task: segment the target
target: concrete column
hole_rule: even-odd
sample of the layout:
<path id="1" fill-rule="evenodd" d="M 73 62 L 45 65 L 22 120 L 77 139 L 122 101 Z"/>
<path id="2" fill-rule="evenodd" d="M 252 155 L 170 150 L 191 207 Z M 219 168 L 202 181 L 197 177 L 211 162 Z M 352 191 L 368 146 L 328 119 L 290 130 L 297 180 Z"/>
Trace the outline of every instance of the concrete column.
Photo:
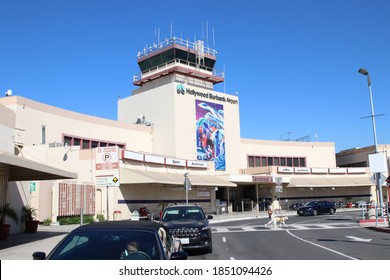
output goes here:
<path id="1" fill-rule="evenodd" d="M 59 197 L 59 186 L 58 182 L 54 182 L 52 188 L 52 194 L 51 199 L 52 197 L 52 207 L 51 220 L 53 225 L 59 225 L 58 220 L 57 222 L 58 211 L 59 201 L 58 203 Z"/>
<path id="2" fill-rule="evenodd" d="M 7 197 L 8 178 L 9 174 L 9 167 L 7 166 L 0 166 L 0 206 L 4 205 L 6 203 Z"/>

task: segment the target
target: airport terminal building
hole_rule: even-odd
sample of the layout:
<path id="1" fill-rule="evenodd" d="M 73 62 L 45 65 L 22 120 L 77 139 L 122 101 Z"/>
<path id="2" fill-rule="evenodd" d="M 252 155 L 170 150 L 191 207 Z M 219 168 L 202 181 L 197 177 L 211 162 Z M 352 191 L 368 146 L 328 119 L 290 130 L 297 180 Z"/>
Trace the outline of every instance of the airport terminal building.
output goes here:
<path id="1" fill-rule="evenodd" d="M 130 96 L 118 100 L 118 119 L 114 121 L 65 110 L 19 96 L 10 95 L 0 98 L 1 128 L 0 153 L 5 159 L 0 162 L 1 203 L 10 202 L 17 209 L 27 204 L 38 209 L 38 219 L 42 221 L 46 219 L 56 222 L 58 217 L 84 214 L 96 215 L 100 214 L 109 219 L 130 219 L 132 212 L 147 204 L 154 215 L 158 215 L 168 203 L 198 203 L 209 213 L 262 210 L 268 202 L 274 201 L 277 207 L 287 207 L 291 203 L 319 199 L 342 201 L 349 199 L 370 201 L 376 200 L 375 185 L 370 179 L 372 175 L 369 167 L 348 165 L 338 168 L 334 142 L 307 142 L 275 141 L 241 138 L 239 112 L 240 103 L 238 96 L 215 91 L 213 86 L 224 81 L 224 74 L 215 69 L 216 51 L 205 46 L 202 41 L 190 42 L 175 37 L 138 52 L 137 60 L 141 73 L 134 77 L 133 84 L 137 87 Z M 37 165 L 39 176 L 29 175 Z M 15 177 L 14 169 L 19 166 L 24 166 Z"/>

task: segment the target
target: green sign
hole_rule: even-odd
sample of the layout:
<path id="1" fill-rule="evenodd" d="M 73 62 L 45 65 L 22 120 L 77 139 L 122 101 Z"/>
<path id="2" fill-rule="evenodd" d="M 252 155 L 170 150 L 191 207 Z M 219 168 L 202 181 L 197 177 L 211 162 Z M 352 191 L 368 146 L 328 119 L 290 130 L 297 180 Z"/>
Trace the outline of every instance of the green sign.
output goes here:
<path id="1" fill-rule="evenodd" d="M 30 182 L 30 193 L 37 191 L 36 190 L 36 182 Z"/>

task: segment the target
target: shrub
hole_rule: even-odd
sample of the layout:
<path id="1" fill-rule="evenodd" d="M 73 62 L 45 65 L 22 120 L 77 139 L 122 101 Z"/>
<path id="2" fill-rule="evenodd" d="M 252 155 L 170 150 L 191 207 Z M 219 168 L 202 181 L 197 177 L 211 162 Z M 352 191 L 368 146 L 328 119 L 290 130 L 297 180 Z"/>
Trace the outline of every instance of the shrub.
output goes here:
<path id="1" fill-rule="evenodd" d="M 97 213 L 96 218 L 99 222 L 105 221 L 105 218 L 103 214 L 98 214 Z"/>
<path id="2" fill-rule="evenodd" d="M 47 218 L 43 221 L 42 225 L 43 224 L 45 226 L 50 226 L 52 222 L 51 219 Z"/>
<path id="3" fill-rule="evenodd" d="M 80 216 L 61 216 L 63 217 L 58 217 L 58 219 L 57 219 L 60 225 L 67 225 L 76 224 L 80 224 L 81 218 Z M 93 215 L 84 215 L 83 223 L 92 223 L 94 222 L 94 218 Z"/>

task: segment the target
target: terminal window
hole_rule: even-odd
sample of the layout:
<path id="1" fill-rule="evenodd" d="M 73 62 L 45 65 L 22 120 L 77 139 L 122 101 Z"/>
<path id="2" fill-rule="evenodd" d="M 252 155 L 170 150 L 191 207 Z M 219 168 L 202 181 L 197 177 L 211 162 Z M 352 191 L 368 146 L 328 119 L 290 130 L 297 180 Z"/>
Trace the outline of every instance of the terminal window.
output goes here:
<path id="1" fill-rule="evenodd" d="M 122 149 L 125 149 L 125 144 L 121 143 L 103 141 L 95 140 L 97 139 L 92 139 L 77 137 L 66 135 L 63 136 L 63 141 L 64 145 L 71 146 L 80 146 L 82 150 L 83 149 L 89 149 L 98 147 L 117 146 Z"/>
<path id="2" fill-rule="evenodd" d="M 251 168 L 267 166 L 278 166 L 297 167 L 306 167 L 306 158 L 304 157 L 284 157 L 262 156 L 253 156 L 251 155 L 247 157 L 248 167 Z"/>

